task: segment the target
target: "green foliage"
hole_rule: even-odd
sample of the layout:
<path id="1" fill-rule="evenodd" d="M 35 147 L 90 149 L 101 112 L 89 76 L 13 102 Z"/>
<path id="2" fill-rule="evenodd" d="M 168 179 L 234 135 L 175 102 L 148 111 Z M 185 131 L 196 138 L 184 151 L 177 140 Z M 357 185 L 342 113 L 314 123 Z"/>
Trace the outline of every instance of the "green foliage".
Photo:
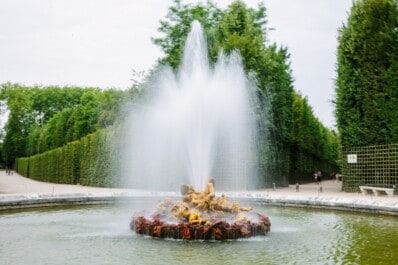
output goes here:
<path id="1" fill-rule="evenodd" d="M 24 176 L 29 177 L 29 158 L 27 157 L 25 158 L 18 158 L 16 161 L 16 166 L 15 164 L 16 171 L 20 174 Z"/>
<path id="2" fill-rule="evenodd" d="M 287 184 L 289 172 L 289 145 L 290 137 L 293 95 L 293 88 L 290 67 L 288 61 L 289 57 L 286 49 L 279 49 L 275 45 L 265 46 L 267 30 L 266 23 L 266 10 L 264 6 L 260 5 L 257 10 L 249 8 L 241 1 L 236 1 L 229 6 L 217 28 L 215 46 L 212 51 L 222 50 L 227 53 L 237 50 L 241 55 L 243 64 L 246 71 L 249 75 L 255 78 L 257 85 L 258 104 L 257 113 L 259 127 L 261 159 L 260 160 L 261 172 L 269 178 L 265 181 L 269 183 L 275 182 L 279 184 Z"/>
<path id="3" fill-rule="evenodd" d="M 89 91 L 84 94 L 81 99 L 81 104 L 78 105 L 74 111 L 73 139 L 79 139 L 84 136 L 95 131 L 97 123 L 99 112 L 99 94 L 93 91 Z"/>
<path id="4" fill-rule="evenodd" d="M 29 133 L 29 127 L 35 123 L 35 118 L 31 111 L 32 107 L 32 103 L 31 98 L 26 87 L 14 86 L 8 83 L 1 86 L 0 95 L 0 99 L 2 100 L 2 104 L 6 103 L 10 112 L 9 115 L 8 121 L 5 127 L 5 132 L 6 134 L 3 142 L 4 152 L 4 159 L 9 166 L 12 162 L 16 157 L 24 155 L 26 143 L 26 139 Z"/>
<path id="5" fill-rule="evenodd" d="M 224 14 L 219 24 L 217 25 L 215 35 L 215 43 L 209 48 L 212 52 L 212 58 L 216 58 L 221 50 L 227 53 L 235 50 L 239 51 L 243 61 L 245 69 L 249 71 L 257 68 L 259 63 L 263 61 L 264 52 L 266 48 L 264 44 L 265 40 L 264 38 L 266 30 L 266 21 L 265 8 L 264 6 L 260 6 L 258 11 L 247 8 L 245 4 L 239 0 L 231 4 Z"/>
<path id="6" fill-rule="evenodd" d="M 338 163 L 339 153 L 339 147 L 338 136 L 333 132 L 324 127 L 314 115 L 312 109 L 308 104 L 307 100 L 298 94 L 295 94 L 293 105 L 293 123 L 291 136 L 290 182 L 293 183 L 298 182 L 304 178 L 311 181 L 313 170 L 319 168 L 326 172 L 336 172 Z"/>
<path id="7" fill-rule="evenodd" d="M 27 87 L 16 84 L 7 83 L 0 86 L 0 98 L 2 105 L 7 107 L 10 112 L 9 119 L 5 127 L 4 148 L 4 157 L 8 165 L 11 165 L 16 157 L 21 157 L 28 156 L 43 152 L 60 147 L 72 141 L 78 140 L 86 135 L 94 132 L 99 129 L 114 125 L 118 119 L 120 109 L 126 102 L 139 94 L 137 90 L 133 88 L 126 91 L 110 89 L 106 90 L 91 88 L 68 87 L 62 88 L 50 86 L 48 87 Z"/>
<path id="8" fill-rule="evenodd" d="M 117 182 L 115 161 L 116 155 L 115 147 L 114 128 L 110 127 L 105 130 L 100 130 L 93 134 L 90 134 L 78 141 L 70 142 L 62 147 L 58 148 L 26 158 L 18 158 L 16 161 L 16 171 L 22 175 L 38 180 L 56 183 L 75 184 L 79 183 L 83 185 L 107 187 L 116 186 Z"/>
<path id="9" fill-rule="evenodd" d="M 397 72 L 398 68 L 398 13 L 397 2 L 393 0 L 362 0 L 354 2 L 347 22 L 340 30 L 339 35 L 337 81 L 336 93 L 337 97 L 336 104 L 336 115 L 343 148 L 359 146 L 394 143 L 398 142 L 398 112 L 396 108 L 398 101 L 398 95 L 397 91 L 398 83 Z"/>
<path id="10" fill-rule="evenodd" d="M 27 87 L 16 84 L 7 83 L 0 85 L 0 99 L 3 106 L 3 110 L 8 109 L 9 113 L 9 117 L 5 127 L 4 146 L 4 158 L 7 164 L 11 165 L 16 157 L 26 156 L 28 152 L 32 152 L 35 148 L 30 141 L 37 138 L 39 128 L 44 124 L 56 113 L 65 108 L 73 106 L 80 100 L 80 97 L 84 90 L 81 88 L 72 88 L 62 89 L 54 87 L 49 87 L 45 88 L 39 87 Z"/>
<path id="11" fill-rule="evenodd" d="M 165 36 L 161 38 L 154 38 L 152 41 L 162 49 L 166 56 L 160 60 L 160 63 L 169 65 L 175 69 L 179 66 L 181 60 L 186 39 L 189 32 L 191 24 L 194 20 L 198 20 L 202 25 L 206 33 L 208 42 L 211 42 L 213 37 L 212 26 L 218 23 L 222 14 L 220 9 L 219 9 L 209 1 L 205 5 L 201 4 L 192 5 L 190 4 L 182 4 L 180 0 L 173 0 L 173 4 L 169 9 L 166 19 L 160 21 L 160 26 L 158 30 L 164 34 Z"/>
<path id="12" fill-rule="evenodd" d="M 32 109 L 36 117 L 36 121 L 37 121 L 39 125 L 43 125 L 47 121 L 53 116 L 61 111 L 66 108 L 74 107 L 80 103 L 80 99 L 84 93 L 86 93 L 85 89 L 74 87 L 70 87 L 62 88 L 53 86 L 49 86 L 44 88 L 40 87 L 35 87 L 29 88 L 29 93 L 31 94 L 32 104 Z"/>

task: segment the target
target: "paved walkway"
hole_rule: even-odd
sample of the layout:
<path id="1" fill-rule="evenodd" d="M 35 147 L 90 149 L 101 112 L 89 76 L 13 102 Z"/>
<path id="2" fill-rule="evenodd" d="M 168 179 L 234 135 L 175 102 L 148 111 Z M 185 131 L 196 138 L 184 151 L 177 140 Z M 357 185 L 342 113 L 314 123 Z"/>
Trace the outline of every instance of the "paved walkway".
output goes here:
<path id="1" fill-rule="evenodd" d="M 118 191 L 117 189 L 101 188 L 93 187 L 89 187 L 77 185 L 57 184 L 37 181 L 24 177 L 14 172 L 14 173 L 10 175 L 6 174 L 5 170 L 0 170 L 0 197 L 10 196 L 29 195 L 50 195 L 65 194 L 88 193 L 105 193 L 113 191 Z"/>
<path id="2" fill-rule="evenodd" d="M 7 175 L 5 171 L 1 169 L 0 174 L 0 209 L 14 208 L 36 206 L 51 204 L 80 203 L 84 203 L 122 199 L 145 196 L 179 196 L 178 192 L 162 192 L 164 193 L 129 189 L 121 189 L 90 187 L 76 185 L 56 184 L 36 181 L 21 176 L 14 172 L 12 175 Z M 226 192 L 229 197 L 243 200 L 248 199 L 278 205 L 313 207 L 320 207 L 353 210 L 368 211 L 396 215 L 398 216 L 398 195 L 391 197 L 385 196 L 363 195 L 360 193 L 348 193 L 341 190 L 342 183 L 337 181 L 329 180 L 323 181 L 321 185 L 312 183 L 299 186 L 299 191 L 296 191 L 295 185 L 273 189 L 267 189 L 252 191 L 246 191 Z"/>
<path id="3" fill-rule="evenodd" d="M 153 192 L 134 190 L 109 188 L 91 187 L 78 185 L 58 184 L 36 181 L 22 176 L 14 172 L 14 173 L 10 175 L 6 174 L 5 170 L 0 170 L 0 209 L 7 209 L 54 205 L 61 204 L 94 203 L 117 200 L 123 198 L 133 197 L 154 196 Z M 160 196 L 163 194 L 156 194 L 155 195 Z"/>

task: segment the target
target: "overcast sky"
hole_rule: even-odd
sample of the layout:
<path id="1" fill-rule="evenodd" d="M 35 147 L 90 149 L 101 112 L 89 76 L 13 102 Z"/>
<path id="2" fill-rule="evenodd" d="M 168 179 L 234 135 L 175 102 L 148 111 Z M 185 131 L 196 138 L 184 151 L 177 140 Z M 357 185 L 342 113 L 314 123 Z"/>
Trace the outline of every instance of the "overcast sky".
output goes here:
<path id="1" fill-rule="evenodd" d="M 44 85 L 69 85 L 123 88 L 128 88 L 132 85 L 133 71 L 144 71 L 150 69 L 162 54 L 159 48 L 153 44 L 149 38 L 159 36 L 157 30 L 160 19 L 164 18 L 172 1 L 167 0 L 0 0 L 0 83 L 9 81 L 29 85 L 39 84 Z M 345 20 L 352 4 L 352 0 L 246 0 L 249 6 L 256 7 L 258 3 L 264 2 L 267 9 L 268 26 L 275 29 L 270 34 L 270 41 L 287 47 L 290 53 L 295 89 L 307 98 L 315 113 L 324 125 L 333 128 L 335 121 L 331 101 L 334 96 L 334 87 L 337 39 L 337 32 Z M 227 0 L 214 1 L 220 7 L 225 7 L 233 1 Z M 190 0 L 182 3 L 198 2 Z"/>

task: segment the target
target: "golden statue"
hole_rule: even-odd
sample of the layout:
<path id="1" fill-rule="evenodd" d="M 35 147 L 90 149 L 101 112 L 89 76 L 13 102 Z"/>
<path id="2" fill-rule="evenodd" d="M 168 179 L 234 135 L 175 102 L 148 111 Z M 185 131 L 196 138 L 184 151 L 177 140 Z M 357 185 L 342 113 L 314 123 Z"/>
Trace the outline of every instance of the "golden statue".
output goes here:
<path id="1" fill-rule="evenodd" d="M 212 177 L 206 186 L 206 187 L 204 192 L 195 192 L 194 188 L 190 185 L 181 185 L 181 192 L 183 196 L 183 201 L 194 207 L 195 207 L 203 211 L 220 211 L 225 212 L 238 213 L 241 211 L 249 211 L 253 209 L 251 207 L 245 208 L 241 207 L 241 205 L 237 202 L 230 202 L 227 197 L 223 194 L 220 198 L 215 197 L 215 182 Z"/>
<path id="2" fill-rule="evenodd" d="M 206 218 L 202 219 L 201 214 L 198 210 L 194 209 L 190 209 L 189 204 L 179 201 L 172 205 L 171 212 L 173 216 L 177 219 L 184 219 L 182 220 L 187 221 L 191 224 L 210 224 L 209 220 Z"/>

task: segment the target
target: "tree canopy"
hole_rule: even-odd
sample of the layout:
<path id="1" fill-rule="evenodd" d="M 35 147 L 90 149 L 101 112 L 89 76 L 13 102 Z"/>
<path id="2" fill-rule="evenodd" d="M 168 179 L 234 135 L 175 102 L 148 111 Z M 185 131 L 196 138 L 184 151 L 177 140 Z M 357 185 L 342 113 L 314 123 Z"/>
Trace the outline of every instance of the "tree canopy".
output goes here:
<path id="1" fill-rule="evenodd" d="M 122 102 L 128 101 L 129 97 L 130 91 L 115 90 L 114 89 L 102 90 L 95 88 L 67 87 L 58 87 L 54 86 L 42 87 L 38 86 L 30 87 L 24 86 L 17 84 L 5 83 L 0 86 L 0 99 L 3 105 L 3 109 L 8 109 L 9 113 L 9 117 L 5 127 L 5 135 L 3 141 L 3 153 L 4 159 L 8 165 L 12 165 L 15 158 L 27 156 L 53 149 L 64 145 L 69 142 L 80 139 L 82 137 L 99 129 L 111 126 L 117 119 Z"/>

